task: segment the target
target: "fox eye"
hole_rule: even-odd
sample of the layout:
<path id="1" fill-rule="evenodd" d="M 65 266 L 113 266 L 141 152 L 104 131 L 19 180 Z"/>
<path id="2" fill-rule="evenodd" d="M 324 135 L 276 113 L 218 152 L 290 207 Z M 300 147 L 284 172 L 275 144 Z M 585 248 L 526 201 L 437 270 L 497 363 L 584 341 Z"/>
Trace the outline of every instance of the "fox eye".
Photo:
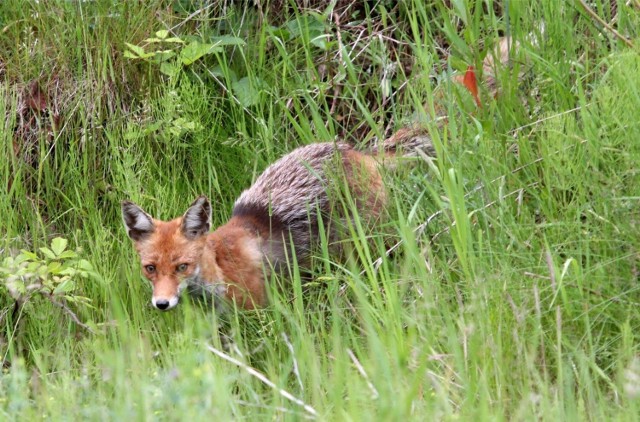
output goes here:
<path id="1" fill-rule="evenodd" d="M 185 263 L 181 263 L 183 264 L 179 264 L 176 268 L 176 271 L 180 273 L 180 272 L 184 272 L 187 268 L 188 264 Z"/>
<path id="2" fill-rule="evenodd" d="M 149 273 L 154 273 L 156 269 L 156 266 L 154 265 L 147 265 L 143 268 Z"/>

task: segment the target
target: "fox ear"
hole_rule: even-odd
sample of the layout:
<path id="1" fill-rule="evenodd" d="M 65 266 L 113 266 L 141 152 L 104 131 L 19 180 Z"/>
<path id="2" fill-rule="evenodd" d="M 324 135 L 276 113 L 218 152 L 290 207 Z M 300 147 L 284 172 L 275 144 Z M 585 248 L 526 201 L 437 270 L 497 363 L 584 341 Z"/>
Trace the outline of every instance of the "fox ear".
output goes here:
<path id="1" fill-rule="evenodd" d="M 150 235 L 155 229 L 152 218 L 147 213 L 134 203 L 129 201 L 123 201 L 121 206 L 123 221 L 129 237 L 135 241 L 139 241 Z"/>
<path id="2" fill-rule="evenodd" d="M 182 231 L 185 237 L 189 239 L 194 239 L 209 232 L 211 225 L 211 206 L 209 200 L 204 196 L 199 196 L 186 212 L 183 217 L 182 226 Z"/>

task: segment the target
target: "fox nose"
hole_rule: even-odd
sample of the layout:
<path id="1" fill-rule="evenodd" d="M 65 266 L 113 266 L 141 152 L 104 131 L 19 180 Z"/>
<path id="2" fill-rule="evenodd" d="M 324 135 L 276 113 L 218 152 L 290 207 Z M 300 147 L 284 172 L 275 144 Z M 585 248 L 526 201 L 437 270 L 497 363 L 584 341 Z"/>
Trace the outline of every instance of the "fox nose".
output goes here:
<path id="1" fill-rule="evenodd" d="M 162 310 L 166 310 L 168 309 L 170 304 L 169 300 L 164 299 L 160 299 L 155 301 L 155 305 L 158 309 Z"/>

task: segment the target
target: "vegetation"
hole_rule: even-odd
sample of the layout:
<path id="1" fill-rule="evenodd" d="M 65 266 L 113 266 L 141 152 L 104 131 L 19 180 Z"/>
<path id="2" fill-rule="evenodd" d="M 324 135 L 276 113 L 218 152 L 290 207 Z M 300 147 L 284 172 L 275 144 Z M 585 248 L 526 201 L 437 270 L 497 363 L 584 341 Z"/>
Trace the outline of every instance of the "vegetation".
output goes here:
<path id="1" fill-rule="evenodd" d="M 7 0 L 0 9 L 0 111 L 5 117 L 0 136 L 0 216 L 0 351 L 4 367 L 0 382 L 0 414 L 3 419 L 295 419 L 346 420 L 463 419 L 635 420 L 640 412 L 640 315 L 638 209 L 640 194 L 640 128 L 637 111 L 640 107 L 640 7 L 636 1 L 579 0 L 526 2 L 493 0 L 342 2 L 313 2 L 315 9 L 302 9 L 287 1 L 257 7 L 251 2 L 148 1 L 30 2 Z M 199 193 L 212 197 L 214 226 L 227 221 L 235 198 L 269 163 L 301 144 L 339 139 L 365 146 L 417 121 L 428 129 L 438 152 L 437 160 L 422 157 L 387 175 L 393 218 L 371 242 L 354 226 L 348 258 L 340 260 L 319 249 L 310 282 L 294 266 L 286 280 L 273 280 L 272 303 L 267 309 L 219 314 L 185 299 L 175 311 L 162 313 L 150 307 L 150 291 L 119 216 L 119 201 L 130 198 L 160 219 L 179 216 Z M 503 35 L 514 39 L 510 65 L 497 68 L 498 95 L 493 99 L 481 64 Z M 480 82 L 480 107 L 451 77 L 473 65 Z"/>

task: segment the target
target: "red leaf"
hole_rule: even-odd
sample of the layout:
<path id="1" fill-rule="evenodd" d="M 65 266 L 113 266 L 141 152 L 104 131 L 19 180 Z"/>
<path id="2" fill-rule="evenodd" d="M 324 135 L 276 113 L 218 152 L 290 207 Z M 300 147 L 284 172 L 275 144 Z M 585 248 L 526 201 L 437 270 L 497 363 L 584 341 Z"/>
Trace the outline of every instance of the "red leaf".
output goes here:
<path id="1" fill-rule="evenodd" d="M 473 66 L 469 66 L 464 76 L 462 83 L 472 95 L 478 107 L 482 107 L 479 97 L 478 92 L 478 88 L 476 75 Z"/>

